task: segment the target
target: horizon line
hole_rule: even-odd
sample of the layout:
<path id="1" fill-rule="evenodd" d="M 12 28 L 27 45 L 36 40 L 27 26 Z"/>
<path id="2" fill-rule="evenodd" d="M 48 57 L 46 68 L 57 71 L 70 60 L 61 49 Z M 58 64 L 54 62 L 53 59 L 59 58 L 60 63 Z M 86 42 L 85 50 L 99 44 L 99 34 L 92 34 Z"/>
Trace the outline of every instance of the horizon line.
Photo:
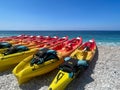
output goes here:
<path id="1" fill-rule="evenodd" d="M 65 30 L 59 30 L 61 29 L 57 30 L 59 29 L 53 30 L 55 29 L 51 30 L 53 29 L 49 30 L 51 29 L 46 30 L 48 29 L 43 30 L 45 29 L 41 30 L 32 30 L 28 29 L 24 30 L 10 30 L 4 29 L 6 30 L 0 30 L 1 31 L 63 31 Z M 66 29 L 65 31 L 116 31 L 120 31 L 120 30 L 108 30 L 110 29 L 104 30 L 105 29 L 97 30 L 99 29 L 93 30 L 90 29 L 86 30 L 87 29 L 79 30 L 73 30 L 75 29 L 71 30 Z"/>

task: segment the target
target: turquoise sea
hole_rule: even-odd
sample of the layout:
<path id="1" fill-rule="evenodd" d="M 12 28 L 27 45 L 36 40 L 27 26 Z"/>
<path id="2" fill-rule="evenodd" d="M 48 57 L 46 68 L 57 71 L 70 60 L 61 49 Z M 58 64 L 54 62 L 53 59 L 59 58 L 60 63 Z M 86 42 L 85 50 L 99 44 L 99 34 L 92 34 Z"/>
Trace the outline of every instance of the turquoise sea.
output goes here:
<path id="1" fill-rule="evenodd" d="M 12 31 L 0 31 L 0 37 L 13 36 L 19 35 L 21 34 L 34 35 L 38 35 L 49 36 L 47 35 L 53 36 L 57 36 L 61 37 L 65 36 L 69 36 L 70 39 L 78 36 L 82 36 L 84 42 L 92 38 L 94 38 L 96 41 L 98 45 L 106 45 L 115 46 L 119 46 L 120 44 L 120 31 L 73 31 L 75 30 L 71 31 L 14 31 L 10 30 Z"/>

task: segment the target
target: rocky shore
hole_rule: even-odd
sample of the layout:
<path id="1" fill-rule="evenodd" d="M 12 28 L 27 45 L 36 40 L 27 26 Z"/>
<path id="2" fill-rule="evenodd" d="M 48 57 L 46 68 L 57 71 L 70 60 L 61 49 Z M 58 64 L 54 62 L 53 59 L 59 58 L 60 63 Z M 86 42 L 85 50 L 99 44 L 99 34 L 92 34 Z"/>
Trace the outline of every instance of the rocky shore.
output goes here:
<path id="1" fill-rule="evenodd" d="M 94 58 L 91 63 L 89 68 L 83 73 L 79 75 L 76 79 L 71 82 L 66 89 L 67 90 L 120 90 L 120 46 L 98 46 L 98 49 Z M 19 85 L 15 77 L 12 73 L 12 70 L 10 70 L 0 73 L 0 90 L 47 90 L 48 87 L 51 82 L 57 73 L 58 71 L 57 69 L 47 74 L 37 77 L 34 78 L 27 83 L 20 86 Z"/>

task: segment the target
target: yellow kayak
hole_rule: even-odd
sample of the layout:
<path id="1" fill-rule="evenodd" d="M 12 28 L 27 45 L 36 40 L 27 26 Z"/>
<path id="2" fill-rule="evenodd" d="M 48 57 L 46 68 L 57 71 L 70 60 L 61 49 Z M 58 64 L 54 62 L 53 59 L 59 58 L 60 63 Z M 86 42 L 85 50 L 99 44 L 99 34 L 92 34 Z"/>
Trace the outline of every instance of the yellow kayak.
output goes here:
<path id="1" fill-rule="evenodd" d="M 20 45 L 15 45 L 17 46 L 13 46 L 5 51 L 3 54 L 0 54 L 0 72 L 4 71 L 16 65 L 24 59 L 29 56 L 35 54 L 33 53 L 37 52 L 38 49 L 37 48 L 33 49 L 29 49 L 28 47 Z"/>
<path id="2" fill-rule="evenodd" d="M 25 59 L 21 62 L 14 68 L 13 73 L 16 77 L 20 85 L 21 84 L 25 82 L 26 82 L 32 78 L 36 76 L 42 75 L 51 71 L 58 67 L 64 60 L 62 59 L 65 57 L 70 55 L 76 48 L 82 44 L 82 38 L 80 37 L 81 38 L 77 38 L 70 40 L 69 40 L 63 44 L 62 43 L 58 45 L 51 49 L 43 48 L 38 51 L 34 56 L 30 56 Z"/>
<path id="3" fill-rule="evenodd" d="M 89 63 L 93 58 L 95 54 L 96 50 L 96 44 L 94 40 L 95 39 L 92 39 L 85 43 L 80 47 L 72 53 L 70 57 L 67 57 L 63 60 L 65 60 L 65 62 L 59 66 L 59 70 L 60 69 L 58 73 L 50 85 L 48 89 L 49 90 L 65 90 L 66 86 L 80 73 L 86 70 L 89 65 Z"/>

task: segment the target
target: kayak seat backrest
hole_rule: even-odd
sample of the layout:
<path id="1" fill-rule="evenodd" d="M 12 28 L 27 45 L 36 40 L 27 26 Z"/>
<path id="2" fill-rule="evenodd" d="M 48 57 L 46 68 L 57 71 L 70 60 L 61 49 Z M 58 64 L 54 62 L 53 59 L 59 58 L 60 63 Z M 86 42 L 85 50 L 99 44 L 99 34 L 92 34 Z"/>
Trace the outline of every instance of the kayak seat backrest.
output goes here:
<path id="1" fill-rule="evenodd" d="M 0 48 L 9 48 L 13 45 L 12 44 L 5 42 L 0 42 Z"/>
<path id="2" fill-rule="evenodd" d="M 28 47 L 24 46 L 18 46 L 16 49 L 17 52 L 20 52 L 29 50 Z"/>
<path id="3" fill-rule="evenodd" d="M 57 59 L 58 60 L 59 59 L 57 55 L 57 52 L 55 50 L 51 50 L 46 48 L 42 48 L 44 49 L 39 50 L 34 56 L 30 63 L 31 67 L 32 66 L 35 64 L 37 64 L 38 65 L 43 63 L 49 60 L 53 59 Z"/>
<path id="4" fill-rule="evenodd" d="M 65 72 L 71 73 L 72 72 L 76 73 L 76 72 L 81 69 L 85 69 L 89 66 L 88 65 L 87 61 L 83 60 L 73 59 L 75 58 L 69 58 L 67 57 L 68 60 L 65 60 L 65 62 L 59 66 L 59 69 Z M 66 58 L 65 57 L 65 59 L 66 59 Z"/>
<path id="5" fill-rule="evenodd" d="M 7 55 L 20 52 L 30 50 L 25 46 L 17 45 L 12 47 L 8 49 L 7 50 L 7 51 L 2 54 Z"/>
<path id="6" fill-rule="evenodd" d="M 39 57 L 40 58 L 42 58 L 49 49 L 47 48 L 43 48 L 39 50 L 35 55 Z"/>
<path id="7" fill-rule="evenodd" d="M 64 62 L 64 63 L 59 66 L 59 69 L 65 72 L 71 73 L 72 72 L 76 72 L 78 60 L 77 59 L 69 58 L 70 59 Z"/>

